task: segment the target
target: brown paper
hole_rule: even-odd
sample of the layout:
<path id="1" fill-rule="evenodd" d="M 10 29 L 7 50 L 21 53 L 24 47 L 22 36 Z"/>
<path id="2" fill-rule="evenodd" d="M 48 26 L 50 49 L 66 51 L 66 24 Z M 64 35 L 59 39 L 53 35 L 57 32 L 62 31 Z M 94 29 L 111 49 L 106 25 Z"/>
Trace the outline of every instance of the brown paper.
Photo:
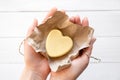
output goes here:
<path id="1" fill-rule="evenodd" d="M 51 70 L 57 72 L 55 71 L 60 71 L 60 70 L 70 66 L 71 65 L 71 61 L 78 56 L 80 50 L 89 46 L 90 41 L 92 37 L 93 33 L 94 30 L 90 27 L 86 26 L 88 27 L 83 27 L 77 24 L 75 24 L 69 21 L 69 19 L 67 15 L 59 11 L 56 11 L 54 15 L 45 22 L 46 23 L 41 24 L 35 28 L 34 32 L 27 38 L 29 44 L 33 47 L 35 51 L 43 55 L 47 58 L 48 58 L 49 63 Z M 61 57 L 57 58 L 50 58 L 47 54 L 45 46 L 47 36 L 51 30 L 54 30 L 52 29 L 57 29 L 61 31 L 62 32 L 64 36 L 68 36 L 72 38 L 73 42 L 73 47 L 69 53 Z"/>

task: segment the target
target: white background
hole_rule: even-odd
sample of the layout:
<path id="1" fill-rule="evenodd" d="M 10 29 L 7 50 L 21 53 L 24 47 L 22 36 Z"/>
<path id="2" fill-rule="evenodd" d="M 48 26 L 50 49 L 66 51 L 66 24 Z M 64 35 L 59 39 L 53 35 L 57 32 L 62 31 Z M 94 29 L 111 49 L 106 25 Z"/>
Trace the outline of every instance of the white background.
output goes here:
<path id="1" fill-rule="evenodd" d="M 62 0 L 64 1 L 58 0 L 0 0 L 0 80 L 19 80 L 19 78 L 24 67 L 24 58 L 18 52 L 18 47 L 20 43 L 24 38 L 28 28 L 32 23 L 34 18 L 37 18 L 39 21 L 39 23 L 43 20 L 48 11 L 53 7 L 57 7 L 60 11 L 62 9 L 66 10 L 67 14 L 70 16 L 78 15 L 82 18 L 86 16 L 89 18 L 90 24 L 95 30 L 94 36 L 98 39 L 97 40 L 94 46 L 93 53 L 92 55 L 98 57 L 102 59 L 102 63 L 95 64 L 90 62 L 89 66 L 87 68 L 81 76 L 79 76 L 78 80 L 120 80 L 120 29 L 120 0 Z"/>

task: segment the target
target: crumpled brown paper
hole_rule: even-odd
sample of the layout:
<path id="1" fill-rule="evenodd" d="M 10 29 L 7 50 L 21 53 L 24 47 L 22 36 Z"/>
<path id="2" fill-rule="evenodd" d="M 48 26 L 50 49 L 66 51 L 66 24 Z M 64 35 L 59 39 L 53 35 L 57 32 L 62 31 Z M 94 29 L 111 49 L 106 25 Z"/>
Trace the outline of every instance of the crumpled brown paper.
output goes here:
<path id="1" fill-rule="evenodd" d="M 69 21 L 68 16 L 65 14 L 59 11 L 56 11 L 54 15 L 45 22 L 46 23 L 41 24 L 35 28 L 34 32 L 27 38 L 29 44 L 33 47 L 35 51 L 43 55 L 47 58 L 48 58 L 49 63 L 51 70 L 57 72 L 55 71 L 60 71 L 60 70 L 70 66 L 71 64 L 71 60 L 78 56 L 80 50 L 89 46 L 90 41 L 92 37 L 93 33 L 94 30 L 90 27 L 82 27 L 79 25 L 73 23 Z M 65 36 L 70 36 L 73 41 L 73 47 L 71 51 L 67 54 L 61 57 L 56 58 L 52 58 L 47 55 L 46 49 L 45 47 L 46 39 L 49 33 L 52 29 L 56 29 L 60 30 L 63 34 Z"/>

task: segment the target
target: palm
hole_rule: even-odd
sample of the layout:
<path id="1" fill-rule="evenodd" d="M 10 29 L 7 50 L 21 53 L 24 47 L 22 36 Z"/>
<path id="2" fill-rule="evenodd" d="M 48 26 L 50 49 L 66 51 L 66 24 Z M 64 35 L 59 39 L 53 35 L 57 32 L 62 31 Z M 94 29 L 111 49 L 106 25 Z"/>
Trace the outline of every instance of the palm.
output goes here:
<path id="1" fill-rule="evenodd" d="M 55 77 L 56 78 L 56 80 L 58 79 L 60 79 L 60 80 L 67 80 L 67 79 L 73 80 L 76 79 L 82 73 L 87 66 L 88 65 L 88 58 L 86 56 L 82 55 L 81 57 L 79 57 L 78 58 L 72 61 L 72 65 L 68 68 L 58 72 L 51 72 L 51 79 L 52 79 L 52 77 Z M 83 57 L 84 56 L 84 57 Z"/>
<path id="2" fill-rule="evenodd" d="M 87 66 L 89 62 L 89 60 L 88 56 L 87 56 L 83 54 L 87 52 L 87 54 L 88 52 L 90 56 L 92 48 L 91 46 L 90 48 L 88 48 L 82 52 L 82 55 L 78 57 L 74 60 L 72 61 L 72 65 L 67 69 L 61 70 L 63 71 L 55 72 L 51 72 L 51 80 L 53 76 L 54 77 L 55 77 L 62 80 L 63 79 L 67 80 L 68 79 L 74 80 L 76 78 L 82 73 Z M 84 18 L 82 22 L 81 22 L 79 17 L 77 16 L 75 17 L 73 17 L 70 19 L 73 23 L 78 24 L 84 26 L 88 26 L 89 24 L 87 18 Z M 91 45 L 92 45 L 95 39 L 94 39 L 92 40 L 91 41 Z"/>
<path id="3" fill-rule="evenodd" d="M 27 44 L 27 41 L 25 44 L 25 55 L 24 53 L 25 61 L 26 65 L 30 67 L 28 68 L 36 68 L 34 69 L 39 70 L 40 68 L 44 68 L 40 70 L 45 70 L 43 69 L 47 70 L 47 68 L 49 72 L 49 68 L 47 59 L 45 58 L 40 54 L 35 52 L 32 48 L 32 47 Z M 26 48 L 27 48 L 27 49 L 26 50 Z"/>
<path id="4" fill-rule="evenodd" d="M 49 74 L 50 70 L 47 59 L 40 54 L 41 53 L 36 53 L 31 46 L 28 45 L 27 41 L 25 41 L 24 46 L 24 55 L 26 67 L 38 73 L 43 74 L 46 78 L 48 74 Z M 32 26 L 29 30 L 27 34 L 28 37 L 32 32 L 34 29 L 36 25 L 37 27 L 37 20 L 35 20 L 33 25 Z"/>

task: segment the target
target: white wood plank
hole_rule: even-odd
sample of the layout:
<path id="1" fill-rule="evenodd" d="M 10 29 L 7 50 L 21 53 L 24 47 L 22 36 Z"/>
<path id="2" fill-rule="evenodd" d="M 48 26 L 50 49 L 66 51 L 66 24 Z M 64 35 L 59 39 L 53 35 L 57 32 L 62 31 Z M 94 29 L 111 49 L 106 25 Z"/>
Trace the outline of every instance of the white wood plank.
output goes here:
<path id="1" fill-rule="evenodd" d="M 120 71 L 119 67 L 120 69 L 120 63 L 104 63 L 106 64 L 102 63 L 98 63 L 100 64 L 89 64 L 89 65 L 85 71 L 79 76 L 77 80 L 120 80 L 120 76 L 119 75 Z M 20 77 L 23 69 L 24 68 L 24 64 L 0 64 L 0 80 L 19 80 Z M 50 78 L 46 79 L 49 80 L 49 79 Z"/>
<path id="2" fill-rule="evenodd" d="M 107 37 L 109 38 L 105 37 L 98 37 L 96 42 L 94 46 L 93 53 L 92 55 L 96 57 L 101 58 L 101 59 L 103 63 L 110 62 L 108 63 L 115 62 L 120 62 L 120 53 L 119 55 L 120 51 L 120 45 L 119 40 L 120 42 L 120 37 Z M 18 51 L 19 45 L 23 38 L 0 38 L 0 45 L 1 43 L 0 48 L 0 63 L 23 63 L 24 59 L 23 56 L 20 55 Z"/>
<path id="3" fill-rule="evenodd" d="M 19 80 L 19 78 L 24 67 L 24 57 L 19 54 L 18 52 L 18 48 L 20 43 L 23 39 L 29 26 L 31 25 L 34 18 L 36 18 L 39 20 L 39 24 L 41 22 L 47 13 L 52 7 L 56 7 L 59 9 L 65 9 L 69 15 L 69 16 L 80 15 L 82 19 L 85 15 L 89 18 L 90 22 L 90 26 L 92 26 L 95 30 L 95 35 L 97 39 L 96 43 L 95 43 L 92 55 L 96 57 L 101 58 L 102 62 L 97 64 L 91 63 L 89 65 L 85 71 L 83 73 L 77 80 L 120 80 L 120 76 L 119 75 L 120 71 L 119 66 L 120 68 L 120 42 L 120 14 L 120 0 L 77 0 L 79 1 L 71 0 L 66 0 L 62 1 L 58 0 L 33 0 L 20 0 L 22 1 L 14 0 L 0 0 L 0 80 Z M 92 63 L 92 58 L 91 61 Z"/>
<path id="4" fill-rule="evenodd" d="M 24 67 L 24 64 L 0 64 L 0 80 L 19 80 Z"/>
<path id="5" fill-rule="evenodd" d="M 97 63 L 99 64 L 90 64 L 87 68 L 83 73 L 80 77 L 79 75 L 79 78 L 76 80 L 120 80 L 120 76 L 119 75 L 120 71 L 119 66 L 120 68 L 120 63 L 104 63 L 106 64 L 102 63 Z"/>
<path id="6" fill-rule="evenodd" d="M 17 0 L 0 0 L 0 11 L 44 11 L 48 10 L 47 11 L 51 8 L 54 7 L 58 7 L 59 9 L 72 10 L 120 10 L 120 1 L 118 0 L 76 0 L 78 1 L 70 0 L 63 0 L 65 1 L 57 0 L 33 0 L 35 1 L 31 0 L 19 0 L 21 1 Z"/>
<path id="7" fill-rule="evenodd" d="M 93 54 L 92 55 L 97 57 L 100 58 L 101 58 L 102 62 L 120 62 L 120 53 L 119 55 L 120 51 L 120 45 L 119 40 L 120 42 L 120 37 L 96 37 L 97 39 L 94 45 L 93 52 Z"/>
<path id="8" fill-rule="evenodd" d="M 19 50 L 19 46 L 21 42 L 23 39 L 19 38 L 1 38 L 0 41 L 0 45 L 1 43 L 0 48 L 0 63 L 4 64 L 5 63 L 13 63 L 11 64 L 16 63 L 23 63 L 24 59 L 24 58 L 21 54 L 20 56 Z"/>
<path id="9" fill-rule="evenodd" d="M 36 18 L 39 20 L 39 25 L 44 18 L 47 13 L 48 12 L 14 12 L 8 13 L 4 12 L 6 13 L 0 13 L 0 37 L 21 37 L 25 36 L 26 32 L 28 28 L 32 23 L 33 19 Z M 89 12 L 67 12 L 67 13 L 69 16 L 80 15 L 81 17 L 82 18 L 86 16 L 88 17 L 90 22 L 90 26 L 94 26 L 93 27 L 95 30 L 95 35 L 98 36 L 120 36 L 120 26 L 119 28 L 120 24 L 120 11 L 103 11 L 93 12 L 87 11 Z"/>

